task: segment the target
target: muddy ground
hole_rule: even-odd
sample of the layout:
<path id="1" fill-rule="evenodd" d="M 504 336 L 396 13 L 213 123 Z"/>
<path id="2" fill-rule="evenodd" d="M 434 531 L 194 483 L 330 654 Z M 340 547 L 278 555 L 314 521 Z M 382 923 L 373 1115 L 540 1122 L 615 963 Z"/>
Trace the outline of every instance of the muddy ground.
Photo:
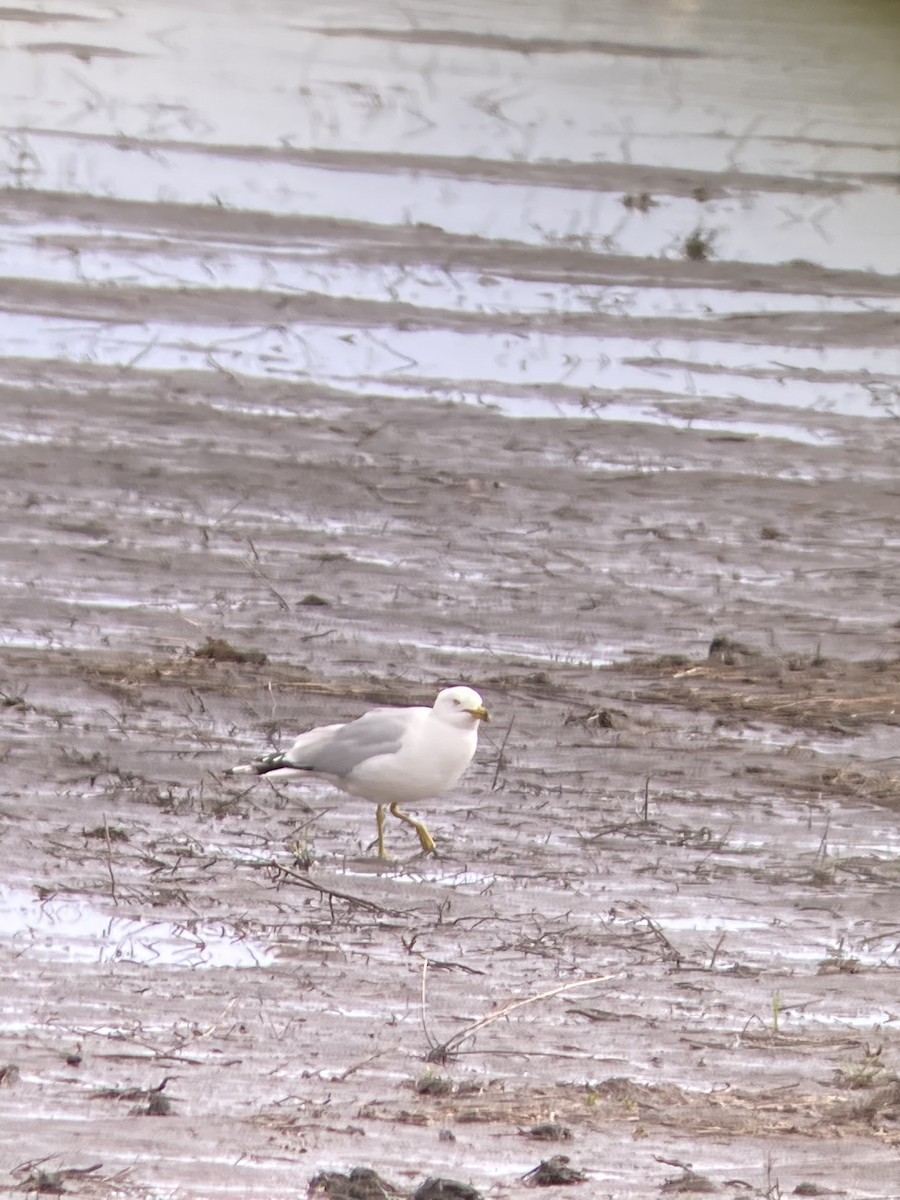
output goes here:
<path id="1" fill-rule="evenodd" d="M 9 569 L 3 596 L 14 644 L 4 652 L 4 891 L 3 1166 L 10 1189 L 48 1172 L 69 1192 L 88 1195 L 297 1195 L 315 1171 L 370 1166 L 403 1188 L 439 1174 L 499 1195 L 524 1195 L 524 1174 L 562 1148 L 598 1195 L 654 1196 L 687 1165 L 727 1194 L 775 1195 L 805 1183 L 859 1197 L 896 1195 L 900 1060 L 898 966 L 897 608 L 879 562 L 898 537 L 895 483 L 875 475 L 868 446 L 828 449 L 572 419 L 515 422 L 488 410 L 317 394 L 314 414 L 281 387 L 219 378 L 213 399 L 203 378 L 60 367 L 50 381 L 21 368 L 21 384 L 3 386 L 5 419 L 46 435 L 2 446 Z M 352 717 L 374 702 L 427 701 L 442 682 L 473 682 L 496 714 L 463 785 L 424 809 L 441 856 L 423 861 L 407 828 L 393 829 L 391 865 L 372 857 L 372 808 L 328 790 L 225 780 L 225 766 L 312 723 Z M 526 1133 L 550 1121 L 567 1126 L 572 1139 L 554 1148 Z M 878 461 L 896 460 L 896 427 L 884 424 Z M 507 1004 L 550 993 L 503 1016 Z"/>
<path id="2" fill-rule="evenodd" d="M 261 150 L 231 112 L 232 136 L 152 93 L 138 129 L 125 99 L 151 55 L 188 37 L 156 13 L 152 46 L 110 16 L 79 32 L 71 15 L 8 10 L 22 57 L 84 102 L 7 136 L 0 245 L 5 358 L 0 365 L 0 485 L 3 509 L 0 830 L 0 1191 L 106 1197 L 298 1197 L 374 1200 L 386 1194 L 349 1171 L 368 1167 L 406 1194 L 431 1176 L 457 1180 L 493 1197 L 523 1197 L 540 1184 L 590 1197 L 900 1195 L 900 768 L 896 752 L 900 688 L 898 275 L 865 257 L 878 228 L 856 218 L 810 262 L 806 247 L 864 200 L 896 196 L 896 180 L 877 173 L 894 145 L 872 131 L 827 146 L 804 126 L 790 145 L 817 170 L 763 170 L 767 149 L 740 122 L 724 166 L 642 165 L 629 141 L 617 163 L 516 152 L 520 131 L 552 143 L 558 108 L 517 126 L 493 92 L 480 93 L 470 151 L 449 153 L 440 136 L 462 129 L 448 82 L 473 72 L 582 71 L 581 54 L 598 55 L 608 79 L 646 99 L 659 70 L 665 119 L 679 90 L 717 77 L 692 35 L 607 28 L 572 43 L 534 13 L 512 47 L 462 26 L 382 36 L 389 62 L 422 50 L 420 91 L 354 83 L 313 80 L 303 102 L 333 103 L 332 149 L 301 151 L 276 136 Z M 330 790 L 224 777 L 225 768 L 314 724 L 349 719 L 374 704 L 428 703 L 446 682 L 475 685 L 495 715 L 459 787 L 421 808 L 440 853 L 424 859 L 409 828 L 390 829 L 391 862 L 375 859 L 373 807 Z M 497 187 L 497 212 L 523 187 L 529 219 L 577 201 L 614 213 L 614 232 L 501 236 L 477 207 L 472 231 L 451 228 L 475 185 Z M 386 149 L 390 122 L 419 116 L 433 122 L 432 144 Z M 326 178 L 343 209 L 324 217 L 306 195 L 278 191 L 290 169 L 293 188 Z M 769 210 L 778 217 L 757 258 L 725 253 Z M 314 45 L 380 41 L 352 12 Z M 796 229 L 800 257 L 780 253 L 784 229 Z"/>

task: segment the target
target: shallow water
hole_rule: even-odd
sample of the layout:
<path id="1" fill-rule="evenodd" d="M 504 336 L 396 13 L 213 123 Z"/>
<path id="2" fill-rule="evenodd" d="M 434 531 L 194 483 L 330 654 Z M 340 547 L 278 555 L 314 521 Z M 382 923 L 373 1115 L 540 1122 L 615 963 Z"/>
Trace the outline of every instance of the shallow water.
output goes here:
<path id="1" fill-rule="evenodd" d="M 596 418 L 697 422 L 699 428 L 812 441 L 823 435 L 806 413 L 891 417 L 900 374 L 895 322 L 883 319 L 900 306 L 900 200 L 893 178 L 898 140 L 900 18 L 894 5 L 764 5 L 659 3 L 644 7 L 639 26 L 628 4 L 493 7 L 486 13 L 458 5 L 407 15 L 349 4 L 303 13 L 272 3 L 257 8 L 252 30 L 233 12 L 196 5 L 176 19 L 164 4 L 113 15 L 75 8 L 69 16 L 0 17 L 5 43 L 0 95 L 6 117 L 7 229 L 0 239 L 0 272 L 21 282 L 3 317 L 8 351 L 29 360 L 89 362 L 139 371 L 188 369 L 321 383 L 367 396 L 374 389 L 497 403 L 511 415 L 552 416 L 585 405 Z M 242 295 L 313 301 L 320 314 L 300 321 L 274 309 L 242 322 Z M 196 299 L 189 316 L 165 320 L 166 297 L 188 288 Z M 710 329 L 732 319 L 757 325 L 749 342 L 733 329 L 726 345 Z M 750 408 L 798 409 L 795 421 L 747 414 Z M 518 399 L 503 389 L 523 385 L 564 392 Z M 688 239 L 696 233 L 707 263 L 686 260 Z M 650 262 L 668 270 L 670 287 L 652 286 Z M 563 328 L 579 312 L 589 324 L 582 332 Z M 306 223 L 279 235 L 272 219 Z M 785 317 L 759 327 L 760 313 Z M 853 274 L 826 278 L 816 268 Z"/>
<path id="2" fill-rule="evenodd" d="M 53 897 L 41 899 L 25 889 L 1 887 L 0 892 L 0 937 L 16 960 L 24 957 L 44 962 L 105 964 L 113 962 L 132 963 L 150 967 L 225 968 L 256 968 L 272 963 L 273 951 L 227 926 L 208 921 L 174 922 L 119 915 L 96 908 L 86 897 Z"/>

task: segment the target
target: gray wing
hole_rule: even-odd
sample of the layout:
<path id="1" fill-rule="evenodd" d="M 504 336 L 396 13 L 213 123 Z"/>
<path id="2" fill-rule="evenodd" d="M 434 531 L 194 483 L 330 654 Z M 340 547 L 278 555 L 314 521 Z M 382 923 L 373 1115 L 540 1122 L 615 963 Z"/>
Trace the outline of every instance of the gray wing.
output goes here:
<path id="1" fill-rule="evenodd" d="M 285 765 L 339 778 L 345 777 L 362 762 L 374 756 L 396 752 L 400 747 L 404 735 L 410 724 L 408 716 L 399 711 L 386 709 L 368 712 L 356 720 L 337 727 L 331 737 L 311 739 L 312 735 L 321 731 L 311 731 L 310 735 L 302 735 L 285 756 Z"/>

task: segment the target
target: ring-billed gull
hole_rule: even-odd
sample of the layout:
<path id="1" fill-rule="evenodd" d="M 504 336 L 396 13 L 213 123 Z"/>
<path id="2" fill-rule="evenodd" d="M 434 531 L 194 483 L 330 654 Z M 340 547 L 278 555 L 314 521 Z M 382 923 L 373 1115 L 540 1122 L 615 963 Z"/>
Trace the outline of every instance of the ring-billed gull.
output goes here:
<path id="1" fill-rule="evenodd" d="M 385 810 L 416 829 L 423 852 L 434 852 L 436 843 L 425 826 L 398 807 L 436 796 L 456 783 L 472 760 L 476 748 L 479 722 L 491 719 L 479 693 L 466 686 L 455 686 L 440 691 L 432 707 L 377 708 L 350 722 L 314 728 L 300 735 L 288 751 L 273 753 L 230 769 L 227 774 L 247 773 L 292 778 L 314 775 L 328 780 L 344 792 L 376 803 L 378 857 L 386 858 L 384 840 Z"/>

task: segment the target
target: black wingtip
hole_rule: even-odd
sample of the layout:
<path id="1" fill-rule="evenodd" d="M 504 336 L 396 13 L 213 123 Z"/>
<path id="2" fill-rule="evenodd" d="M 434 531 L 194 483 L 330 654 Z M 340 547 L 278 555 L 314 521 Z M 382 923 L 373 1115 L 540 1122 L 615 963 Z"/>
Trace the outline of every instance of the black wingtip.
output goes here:
<path id="1" fill-rule="evenodd" d="M 250 764 L 250 765 L 257 775 L 263 775 L 289 765 L 285 760 L 285 755 L 281 753 L 277 753 L 265 757 Z"/>

